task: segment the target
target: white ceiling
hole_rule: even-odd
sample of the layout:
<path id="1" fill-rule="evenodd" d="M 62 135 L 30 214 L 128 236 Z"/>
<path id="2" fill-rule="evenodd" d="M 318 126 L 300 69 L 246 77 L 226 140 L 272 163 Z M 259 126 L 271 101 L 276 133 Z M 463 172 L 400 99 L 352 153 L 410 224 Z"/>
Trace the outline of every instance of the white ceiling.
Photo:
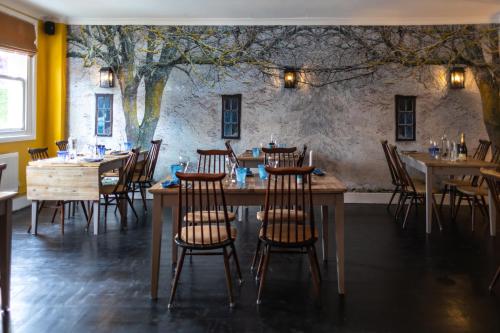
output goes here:
<path id="1" fill-rule="evenodd" d="M 0 0 L 0 4 L 37 18 L 49 18 L 56 21 L 72 24 L 360 24 L 364 25 L 371 24 L 419 24 L 500 23 L 500 0 Z"/>

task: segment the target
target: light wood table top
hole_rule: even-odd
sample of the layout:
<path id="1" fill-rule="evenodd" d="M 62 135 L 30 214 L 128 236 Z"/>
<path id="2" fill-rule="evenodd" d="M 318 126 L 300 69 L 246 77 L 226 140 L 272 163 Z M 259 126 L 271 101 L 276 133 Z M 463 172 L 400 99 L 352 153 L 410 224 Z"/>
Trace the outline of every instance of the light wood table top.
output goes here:
<path id="1" fill-rule="evenodd" d="M 244 193 L 265 194 L 267 184 L 267 180 L 261 180 L 256 174 L 252 177 L 247 177 L 245 185 L 240 185 L 236 183 L 227 183 L 223 181 L 223 187 L 225 195 L 226 194 L 246 192 Z M 346 186 L 336 177 L 332 175 L 318 176 L 313 175 L 312 178 L 311 190 L 315 193 L 319 194 L 322 193 L 343 193 L 347 191 Z M 152 186 L 149 190 L 153 194 L 158 194 L 177 193 L 178 191 L 176 187 L 168 188 L 163 188 L 160 182 Z"/>
<path id="2" fill-rule="evenodd" d="M 403 155 L 413 159 L 422 164 L 428 167 L 438 167 L 469 168 L 473 168 L 492 167 L 496 165 L 493 163 L 481 160 L 475 160 L 470 157 L 465 161 L 454 161 L 442 159 L 436 159 L 431 157 L 428 153 L 420 152 L 408 152 L 400 151 Z"/>
<path id="3" fill-rule="evenodd" d="M 480 170 L 481 174 L 485 175 L 486 176 L 493 177 L 500 181 L 500 168 L 498 167 L 496 168 L 481 168 Z"/>
<path id="4" fill-rule="evenodd" d="M 67 161 L 63 161 L 57 157 L 45 159 L 35 161 L 31 161 L 27 164 L 30 166 L 39 167 L 97 167 L 120 160 L 126 159 L 130 155 L 105 155 L 102 161 L 94 162 L 85 161 L 82 156 L 75 159 Z"/>

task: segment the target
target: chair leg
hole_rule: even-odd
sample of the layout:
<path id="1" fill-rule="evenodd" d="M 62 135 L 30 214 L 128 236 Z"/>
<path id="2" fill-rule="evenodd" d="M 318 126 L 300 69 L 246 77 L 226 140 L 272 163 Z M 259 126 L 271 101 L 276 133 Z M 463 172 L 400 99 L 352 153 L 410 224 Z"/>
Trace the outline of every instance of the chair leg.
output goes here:
<path id="1" fill-rule="evenodd" d="M 313 284 L 315 291 L 318 297 L 320 294 L 320 283 L 319 270 L 317 264 L 317 260 L 315 252 L 313 249 L 314 245 L 313 246 L 309 246 L 307 247 L 307 251 L 310 263 L 310 268 L 313 279 Z"/>
<path id="2" fill-rule="evenodd" d="M 144 211 L 147 211 L 146 196 L 146 189 L 145 184 L 141 183 L 140 183 L 139 187 L 142 201 L 143 205 Z"/>
<path id="3" fill-rule="evenodd" d="M 54 223 L 55 219 L 60 208 L 59 204 L 60 206 L 60 202 L 57 202 L 56 205 L 59 206 L 58 208 L 57 206 L 54 210 L 53 217 L 52 215 L 51 223 Z"/>
<path id="4" fill-rule="evenodd" d="M 408 196 L 407 194 L 402 192 L 400 196 L 398 205 L 397 209 L 395 213 L 395 221 L 397 222 L 402 211 L 405 203 Z"/>
<path id="5" fill-rule="evenodd" d="M 104 195 L 104 228 L 106 232 L 107 230 L 107 216 L 109 204 L 108 198 L 109 199 L 107 195 Z"/>
<path id="6" fill-rule="evenodd" d="M 463 196 L 460 192 L 458 202 L 456 206 L 454 215 L 452 220 L 455 221 L 458 215 L 458 213 L 460 209 L 462 200 L 463 200 Z"/>
<path id="7" fill-rule="evenodd" d="M 386 207 L 387 211 L 390 211 L 390 207 L 392 204 L 392 202 L 396 195 L 399 191 L 399 186 L 396 186 L 393 192 L 389 202 Z"/>
<path id="8" fill-rule="evenodd" d="M 407 220 L 412 206 L 413 204 L 413 200 L 414 202 L 413 198 L 410 198 L 410 201 L 407 208 L 403 222 L 402 228 L 405 229 L 406 229 Z"/>
<path id="9" fill-rule="evenodd" d="M 476 195 L 475 197 L 474 195 L 472 199 L 471 214 L 471 229 L 473 233 L 474 231 L 475 223 L 476 207 L 478 204 Z"/>
<path id="10" fill-rule="evenodd" d="M 126 199 L 128 202 L 136 218 L 137 223 L 139 219 L 138 220 L 138 215 L 133 205 L 133 202 L 127 194 L 125 194 Z"/>
<path id="11" fill-rule="evenodd" d="M 235 305 L 233 297 L 233 293 L 232 286 L 230 270 L 228 254 L 227 249 L 226 247 L 223 247 L 224 267 L 225 269 L 226 281 L 229 297 L 229 305 L 232 309 Z"/>
<path id="12" fill-rule="evenodd" d="M 236 250 L 234 243 L 230 243 L 232 244 L 230 245 L 232 250 L 231 254 L 234 258 L 234 261 L 236 266 L 239 282 L 240 286 L 243 282 L 243 280 L 240 267 L 239 260 L 237 255 Z"/>
<path id="13" fill-rule="evenodd" d="M 259 285 L 258 294 L 256 303 L 261 305 L 261 300 L 263 288 L 264 287 L 265 277 L 267 272 L 269 261 L 271 251 L 270 250 L 270 245 L 266 245 L 263 252 L 263 265 L 260 278 Z"/>
<path id="14" fill-rule="evenodd" d="M 186 252 L 186 248 L 182 247 L 181 249 L 181 253 L 179 261 L 178 261 L 174 277 L 174 279 L 172 282 L 171 292 L 169 301 L 168 306 L 169 309 L 172 308 L 175 295 L 178 283 L 179 278 L 182 270 L 184 260 Z"/>
<path id="15" fill-rule="evenodd" d="M 439 205 L 439 209 L 442 210 L 442 208 L 446 195 L 448 191 L 448 187 L 447 183 L 444 187 L 442 197 L 441 195 L 441 199 Z M 451 193 L 450 196 L 451 198 Z"/>
<path id="16" fill-rule="evenodd" d="M 256 250 L 255 251 L 251 266 L 251 270 L 252 272 L 255 268 L 255 264 L 256 265 L 259 252 L 260 252 L 261 242 L 260 237 L 257 242 Z"/>
<path id="17" fill-rule="evenodd" d="M 86 209 L 84 201 L 80 201 L 81 206 L 86 220 L 88 220 L 88 218 L 87 209 Z"/>
<path id="18" fill-rule="evenodd" d="M 489 288 L 489 292 L 492 293 L 494 287 L 500 276 L 500 266 L 499 266 L 490 284 Z"/>

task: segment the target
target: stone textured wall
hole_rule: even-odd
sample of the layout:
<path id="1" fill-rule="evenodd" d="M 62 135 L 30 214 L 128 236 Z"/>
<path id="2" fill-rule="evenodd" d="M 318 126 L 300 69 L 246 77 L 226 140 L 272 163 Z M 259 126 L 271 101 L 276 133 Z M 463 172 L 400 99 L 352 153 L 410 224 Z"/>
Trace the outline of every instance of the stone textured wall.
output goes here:
<path id="1" fill-rule="evenodd" d="M 430 137 L 438 139 L 444 132 L 454 140 L 462 130 L 466 133 L 468 146 L 474 148 L 478 138 L 487 138 L 483 121 L 479 93 L 470 72 L 466 72 L 466 88 L 461 90 L 448 90 L 445 69 L 440 67 L 429 68 L 425 73 L 415 73 L 400 67 L 390 67 L 373 79 L 319 88 L 301 86 L 297 89 L 284 89 L 281 82 L 275 81 L 266 82 L 244 75 L 235 80 L 227 80 L 212 87 L 208 87 L 195 83 L 178 70 L 173 71 L 165 89 L 161 109 L 161 117 L 154 137 L 164 139 L 155 177 L 159 179 L 168 174 L 169 165 L 177 161 L 179 155 L 186 157 L 192 162 L 196 162 L 196 149 L 223 147 L 224 141 L 221 137 L 221 94 L 242 93 L 241 140 L 232 142 L 237 153 L 269 141 L 271 134 L 277 135 L 279 141 L 291 146 L 301 147 L 304 143 L 314 151 L 316 165 L 334 173 L 353 190 L 379 190 L 391 188 L 388 171 L 379 141 L 384 138 L 394 143 L 395 135 L 395 113 L 394 98 L 396 94 L 417 96 L 417 142 L 398 143 L 399 149 L 411 149 L 424 150 Z M 70 136 L 78 138 L 80 147 L 93 142 L 95 115 L 95 93 L 114 93 L 113 138 L 99 138 L 99 142 L 116 149 L 126 138 L 123 113 L 119 88 L 103 89 L 98 86 L 99 66 L 85 68 L 81 59 L 68 58 L 69 95 L 68 102 Z M 144 109 L 144 89 L 140 88 L 139 118 Z"/>

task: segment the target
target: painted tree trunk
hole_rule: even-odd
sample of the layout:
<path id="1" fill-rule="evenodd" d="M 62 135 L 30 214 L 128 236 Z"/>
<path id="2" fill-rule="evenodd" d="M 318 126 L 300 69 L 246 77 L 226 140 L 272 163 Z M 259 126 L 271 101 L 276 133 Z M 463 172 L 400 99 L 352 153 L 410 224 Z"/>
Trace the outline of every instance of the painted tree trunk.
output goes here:
<path id="1" fill-rule="evenodd" d="M 488 69 L 479 68 L 481 69 L 474 69 L 475 79 L 479 89 L 482 103 L 483 115 L 486 129 L 493 146 L 500 148 L 500 98 L 499 94 L 500 92 L 498 84 L 500 80 L 496 80 Z"/>
<path id="2" fill-rule="evenodd" d="M 139 126 L 137 116 L 137 94 L 139 82 L 138 78 L 134 75 L 132 65 L 128 68 L 119 68 L 116 72 L 121 91 L 122 102 L 126 125 L 127 141 L 137 145 L 138 140 Z"/>

